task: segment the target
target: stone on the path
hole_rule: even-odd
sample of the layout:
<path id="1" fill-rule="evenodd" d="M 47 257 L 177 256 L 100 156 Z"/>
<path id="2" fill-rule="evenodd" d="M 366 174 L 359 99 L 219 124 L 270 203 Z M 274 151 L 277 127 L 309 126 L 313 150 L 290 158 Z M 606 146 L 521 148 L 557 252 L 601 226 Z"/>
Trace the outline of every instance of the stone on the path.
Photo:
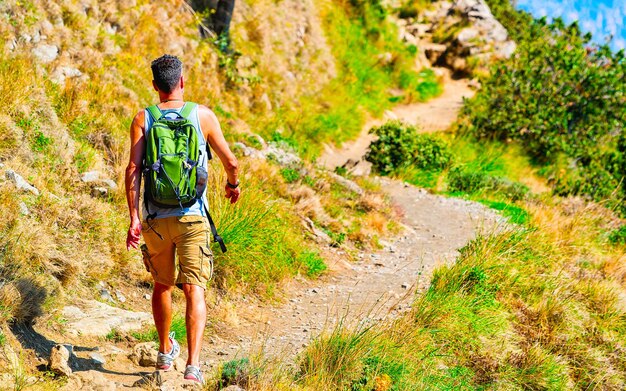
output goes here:
<path id="1" fill-rule="evenodd" d="M 236 385 L 231 385 L 225 388 L 220 389 L 220 391 L 246 391 L 246 390 Z"/>
<path id="2" fill-rule="evenodd" d="M 155 372 L 145 375 L 140 379 L 134 382 L 133 387 L 139 387 L 143 388 L 154 387 L 160 387 L 163 383 L 162 377 L 160 371 L 155 371 Z"/>
<path id="3" fill-rule="evenodd" d="M 155 367 L 157 362 L 157 353 L 158 355 L 156 344 L 152 342 L 147 342 L 143 343 L 140 343 L 134 346 L 132 353 L 128 357 L 132 362 L 140 366 L 147 367 Z"/>
<path id="4" fill-rule="evenodd" d="M 61 66 L 57 67 L 50 78 L 51 81 L 57 84 L 64 85 L 67 79 L 80 77 L 84 74 L 81 71 L 75 68 L 67 66 Z"/>
<path id="5" fill-rule="evenodd" d="M 67 327 L 68 332 L 75 335 L 105 336 L 114 329 L 122 332 L 126 332 L 139 329 L 143 327 L 144 323 L 153 321 L 150 313 L 129 311 L 118 308 L 93 300 L 86 300 L 79 303 L 81 307 L 73 306 L 67 306 L 62 311 L 62 316 L 68 320 Z"/>
<path id="6" fill-rule="evenodd" d="M 56 374 L 60 376 L 69 376 L 72 374 L 72 370 L 69 365 L 69 361 L 71 353 L 69 349 L 65 346 L 60 344 L 54 346 L 51 351 L 50 356 L 49 365 L 49 369 Z"/>
<path id="7" fill-rule="evenodd" d="M 7 170 L 5 173 L 7 179 L 11 180 L 19 190 L 28 191 L 36 195 L 40 194 L 39 190 L 27 182 L 23 177 L 12 170 Z"/>
<path id="8" fill-rule="evenodd" d="M 106 359 L 99 353 L 95 352 L 91 352 L 90 354 L 89 352 L 89 356 L 96 364 L 100 365 L 104 365 L 106 363 Z"/>
<path id="9" fill-rule="evenodd" d="M 186 361 L 179 357 L 174 360 L 174 367 L 175 371 L 182 372 L 180 373 L 184 372 L 184 371 L 186 367 Z"/>
<path id="10" fill-rule="evenodd" d="M 114 391 L 119 389 L 122 386 L 106 378 L 105 374 L 97 370 L 89 370 L 87 371 L 79 371 L 69 378 L 67 384 L 61 388 L 61 390 L 68 391 L 84 390 L 97 391 Z"/>
<path id="11" fill-rule="evenodd" d="M 105 177 L 101 172 L 97 171 L 89 171 L 82 174 L 81 178 L 80 178 L 82 182 L 89 183 L 99 182 L 103 184 L 112 189 L 116 189 L 118 184 L 114 181 Z"/>

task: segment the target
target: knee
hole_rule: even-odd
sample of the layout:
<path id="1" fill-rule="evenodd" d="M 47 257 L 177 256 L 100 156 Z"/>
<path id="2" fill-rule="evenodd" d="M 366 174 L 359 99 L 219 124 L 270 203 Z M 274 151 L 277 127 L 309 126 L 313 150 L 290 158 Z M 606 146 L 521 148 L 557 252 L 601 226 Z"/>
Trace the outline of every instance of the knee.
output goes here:
<path id="1" fill-rule="evenodd" d="M 204 289 L 201 287 L 197 285 L 191 284 L 182 284 L 183 293 L 188 300 L 204 300 Z"/>
<path id="2" fill-rule="evenodd" d="M 159 294 L 171 292 L 173 290 L 174 286 L 170 286 L 155 282 L 153 292 L 158 295 Z"/>

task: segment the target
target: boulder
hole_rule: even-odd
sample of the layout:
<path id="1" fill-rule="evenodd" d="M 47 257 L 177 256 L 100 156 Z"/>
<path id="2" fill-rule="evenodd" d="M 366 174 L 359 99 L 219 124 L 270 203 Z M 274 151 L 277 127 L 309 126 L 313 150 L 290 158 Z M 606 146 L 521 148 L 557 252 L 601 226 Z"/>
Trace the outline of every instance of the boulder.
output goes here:
<path id="1" fill-rule="evenodd" d="M 135 312 L 121 309 L 93 300 L 85 300 L 78 303 L 81 308 L 77 306 L 67 306 L 62 311 L 62 316 L 68 321 L 66 325 L 68 332 L 74 335 L 105 336 L 114 329 L 124 332 L 141 329 L 145 323 L 152 321 L 152 315 L 144 312 Z"/>
<path id="2" fill-rule="evenodd" d="M 69 365 L 69 361 L 71 354 L 70 350 L 65 345 L 59 345 L 54 346 L 51 351 L 50 355 L 49 364 L 49 369 L 57 375 L 69 377 L 72 373 L 72 370 Z"/>

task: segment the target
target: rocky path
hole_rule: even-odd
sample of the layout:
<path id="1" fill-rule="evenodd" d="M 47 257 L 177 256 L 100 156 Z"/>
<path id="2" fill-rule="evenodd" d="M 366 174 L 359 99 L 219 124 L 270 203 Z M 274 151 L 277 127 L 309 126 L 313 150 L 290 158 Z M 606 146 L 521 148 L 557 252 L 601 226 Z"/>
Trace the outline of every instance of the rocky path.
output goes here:
<path id="1" fill-rule="evenodd" d="M 404 212 L 403 222 L 405 226 L 405 232 L 393 241 L 385 244 L 385 248 L 379 252 L 359 254 L 360 259 L 357 263 L 331 265 L 332 272 L 311 284 L 299 283 L 289 289 L 286 302 L 278 306 L 268 305 L 262 308 L 254 306 L 243 311 L 237 324 L 232 324 L 229 331 L 230 336 L 225 339 L 215 337 L 212 344 L 205 346 L 206 357 L 220 360 L 246 356 L 262 349 L 267 355 L 291 358 L 319 334 L 331 330 L 340 321 L 345 325 L 397 316 L 401 312 L 409 308 L 415 292 L 427 288 L 432 270 L 440 265 L 451 262 L 457 257 L 459 249 L 479 233 L 489 233 L 505 222 L 500 215 L 480 204 L 459 199 L 447 198 L 430 194 L 424 190 L 392 180 L 380 179 L 393 200 Z"/>
<path id="2" fill-rule="evenodd" d="M 492 232 L 505 224 L 504 219 L 494 211 L 474 202 L 434 195 L 424 190 L 394 180 L 380 178 L 381 184 L 403 216 L 404 232 L 392 241 L 384 244 L 384 250 L 359 254 L 359 261 L 352 263 L 337 261 L 329 266 L 330 272 L 315 281 L 293 281 L 286 289 L 283 300 L 278 304 L 239 301 L 235 309 L 223 310 L 209 332 L 202 352 L 204 370 L 208 371 L 226 360 L 253 356 L 261 352 L 268 357 L 276 357 L 289 363 L 317 336 L 334 328 L 338 322 L 349 325 L 395 317 L 409 308 L 415 293 L 427 289 L 433 268 L 451 262 L 458 256 L 458 250 L 479 234 Z M 133 389 L 142 378 L 151 373 L 149 368 L 138 366 L 127 358 L 129 352 L 115 351 L 116 347 L 110 346 L 99 350 L 99 355 L 106 357 L 106 362 L 97 368 L 87 368 L 70 379 L 65 389 Z M 455 119 L 464 97 L 470 97 L 472 92 L 464 81 L 450 81 L 442 95 L 430 102 L 398 107 L 388 114 L 411 124 L 418 124 L 425 132 L 446 129 Z M 365 130 L 359 139 L 345 146 L 341 151 L 330 150 L 324 155 L 327 168 L 342 164 L 346 158 L 362 159 L 371 139 Z M 162 389 L 178 389 L 182 387 L 180 370 L 161 374 Z M 91 357 L 92 353 L 76 353 L 80 356 Z M 366 129 L 378 123 L 374 121 L 368 124 Z"/>

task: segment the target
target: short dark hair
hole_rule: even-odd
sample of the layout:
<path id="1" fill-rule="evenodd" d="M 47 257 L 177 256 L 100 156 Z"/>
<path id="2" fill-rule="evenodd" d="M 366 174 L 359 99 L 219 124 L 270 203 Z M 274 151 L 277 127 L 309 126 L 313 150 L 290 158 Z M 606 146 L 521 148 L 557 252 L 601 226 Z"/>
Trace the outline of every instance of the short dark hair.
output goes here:
<path id="1" fill-rule="evenodd" d="M 166 54 L 152 61 L 151 66 L 154 81 L 158 88 L 164 92 L 169 93 L 176 87 L 182 74 L 182 62 L 175 56 Z"/>

